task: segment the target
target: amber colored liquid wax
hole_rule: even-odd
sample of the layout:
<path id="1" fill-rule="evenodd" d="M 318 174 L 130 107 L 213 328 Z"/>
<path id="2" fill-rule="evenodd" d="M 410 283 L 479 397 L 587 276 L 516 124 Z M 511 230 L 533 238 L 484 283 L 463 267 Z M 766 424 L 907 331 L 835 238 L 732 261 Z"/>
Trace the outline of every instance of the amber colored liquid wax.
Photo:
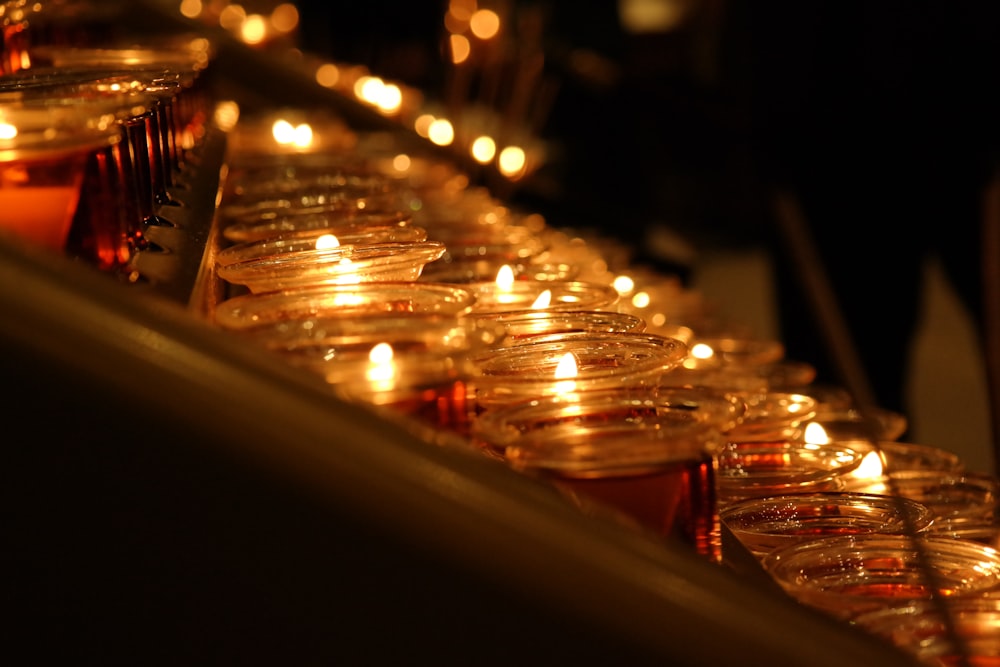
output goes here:
<path id="1" fill-rule="evenodd" d="M 41 246 L 62 251 L 76 209 L 80 192 L 79 183 L 75 185 L 44 187 L 27 186 L 21 187 L 0 187 L 0 227 Z"/>
<path id="2" fill-rule="evenodd" d="M 442 385 L 402 392 L 386 405 L 393 409 L 432 426 L 448 430 L 464 436 L 470 435 L 473 404 L 469 397 L 469 390 L 466 382 L 456 381 Z"/>
<path id="3" fill-rule="evenodd" d="M 552 477 L 552 481 L 565 491 L 582 495 L 616 509 L 658 534 L 688 544 L 699 554 L 715 562 L 721 561 L 721 532 L 716 503 L 713 465 L 709 457 L 670 462 L 643 470 L 615 476 L 573 477 L 562 475 Z"/>

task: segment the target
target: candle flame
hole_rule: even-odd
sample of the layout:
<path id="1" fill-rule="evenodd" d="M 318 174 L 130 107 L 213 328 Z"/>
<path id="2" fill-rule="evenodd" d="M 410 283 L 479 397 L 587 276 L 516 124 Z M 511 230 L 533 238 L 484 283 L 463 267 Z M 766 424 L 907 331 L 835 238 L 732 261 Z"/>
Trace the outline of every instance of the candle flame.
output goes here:
<path id="1" fill-rule="evenodd" d="M 714 356 L 715 353 L 712 347 L 703 343 L 697 343 L 691 347 L 690 353 L 692 357 L 699 359 L 708 359 Z"/>
<path id="2" fill-rule="evenodd" d="M 882 477 L 884 470 L 884 463 L 880 454 L 878 451 L 872 451 L 864 455 L 859 466 L 850 475 L 856 479 L 876 481 Z"/>
<path id="3" fill-rule="evenodd" d="M 394 356 L 394 351 L 390 344 L 382 342 L 376 345 L 370 350 L 369 355 L 370 365 L 366 372 L 366 378 L 371 382 L 375 383 L 375 389 L 389 389 L 396 373 L 395 364 L 393 360 Z"/>
<path id="4" fill-rule="evenodd" d="M 571 352 L 567 352 L 560 360 L 556 367 L 554 376 L 557 381 L 555 385 L 555 391 L 557 395 L 565 395 L 576 390 L 578 384 L 572 379 L 577 377 L 578 373 L 578 364 L 576 358 Z"/>
<path id="5" fill-rule="evenodd" d="M 505 264 L 498 271 L 495 282 L 498 290 L 509 293 L 512 290 L 514 281 L 514 275 L 513 270 L 510 266 Z"/>
<path id="6" fill-rule="evenodd" d="M 576 358 L 571 352 L 567 352 L 559 361 L 555 370 L 555 379 L 562 380 L 571 379 L 577 377 L 578 373 L 578 364 Z"/>
<path id="7" fill-rule="evenodd" d="M 552 299 L 552 295 L 551 290 L 546 289 L 541 293 L 531 305 L 531 309 L 544 309 L 550 306 Z"/>
<path id="8" fill-rule="evenodd" d="M 332 234 L 323 234 L 316 239 L 315 246 L 316 250 L 322 250 L 339 247 L 340 243 L 336 236 Z"/>
<path id="9" fill-rule="evenodd" d="M 805 427 L 804 434 L 805 441 L 808 443 L 823 444 L 829 444 L 830 440 L 825 428 L 820 423 L 812 422 Z"/>

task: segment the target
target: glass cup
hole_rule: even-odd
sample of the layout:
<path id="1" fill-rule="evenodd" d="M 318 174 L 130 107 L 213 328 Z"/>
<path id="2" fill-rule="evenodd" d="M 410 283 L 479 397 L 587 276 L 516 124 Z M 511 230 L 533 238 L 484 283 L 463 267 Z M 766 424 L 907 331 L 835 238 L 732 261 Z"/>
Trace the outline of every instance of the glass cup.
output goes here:
<path id="1" fill-rule="evenodd" d="M 217 266 L 218 276 L 231 283 L 245 286 L 253 293 L 258 293 L 319 285 L 350 284 L 389 281 L 416 281 L 425 265 L 439 258 L 445 249 L 442 243 L 431 241 L 416 242 L 391 242 L 323 247 L 308 249 L 295 248 L 271 256 Z"/>
<path id="2" fill-rule="evenodd" d="M 564 311 L 597 310 L 609 308 L 616 302 L 617 294 L 612 287 L 578 281 L 550 281 L 512 280 L 508 283 L 500 284 L 496 282 L 468 283 L 466 286 L 473 290 L 476 296 L 476 304 L 472 313 L 478 317 L 496 316 L 518 311 L 531 311 L 560 310 Z"/>
<path id="3" fill-rule="evenodd" d="M 431 441 L 439 440 L 439 431 L 460 436 L 463 447 L 467 446 L 467 438 L 474 413 L 474 404 L 471 398 L 464 352 L 395 349 L 393 345 L 383 342 L 370 346 L 364 354 L 360 349 L 339 359 L 306 360 L 311 370 L 319 372 L 340 398 L 367 406 L 389 416 L 402 417 L 420 429 L 420 434 Z"/>
<path id="4" fill-rule="evenodd" d="M 762 566 L 790 596 L 802 603 L 843 619 L 850 619 L 865 613 L 920 601 L 977 597 L 1000 585 L 1000 554 L 993 548 L 965 540 L 930 536 L 915 537 L 867 534 L 813 539 L 771 551 L 761 559 Z"/>
<path id="5" fill-rule="evenodd" d="M 505 443 L 503 458 L 513 469 L 549 482 L 584 509 L 594 502 L 613 508 L 636 521 L 636 525 L 659 536 L 677 541 L 715 563 L 721 560 L 721 536 L 715 500 L 714 473 L 711 451 L 718 445 L 719 433 L 708 420 L 700 421 L 684 410 L 660 409 L 638 403 L 632 405 L 618 393 L 596 402 L 582 396 L 580 402 L 549 400 L 530 406 L 526 414 L 508 416 L 517 422 L 518 436 Z M 623 415 L 632 409 L 652 415 L 647 418 L 628 418 Z"/>
<path id="6" fill-rule="evenodd" d="M 433 315 L 457 317 L 469 312 L 474 302 L 473 294 L 459 286 L 441 284 L 386 281 L 348 285 L 322 285 L 262 294 L 244 294 L 224 300 L 215 307 L 214 318 L 217 324 L 227 329 L 241 331 L 277 327 L 290 323 L 301 323 L 313 330 L 321 330 L 323 321 L 333 319 L 356 319 L 376 315 L 410 316 Z"/>
<path id="7" fill-rule="evenodd" d="M 115 105 L 98 103 L 86 104 L 52 100 L 48 103 L 20 103 L 0 104 L 0 228 L 37 246 L 60 252 L 67 252 L 71 228 L 77 224 L 99 237 L 116 237 L 120 232 L 115 204 L 114 176 L 107 158 L 121 140 Z"/>
<path id="8" fill-rule="evenodd" d="M 726 435 L 728 441 L 717 454 L 717 478 L 719 503 L 721 508 L 745 499 L 801 493 L 844 490 L 849 476 L 861 465 L 867 450 L 854 449 L 841 443 L 832 443 L 823 445 L 784 440 L 734 442 L 730 433 Z"/>
<path id="9" fill-rule="evenodd" d="M 934 518 L 928 508 L 912 500 L 881 495 L 846 492 L 815 492 L 751 498 L 727 505 L 720 511 L 720 518 L 738 540 L 758 559 L 776 549 L 800 542 L 825 536 L 870 534 L 891 535 L 913 535 L 927 530 Z"/>
<path id="10" fill-rule="evenodd" d="M 303 233 L 326 232 L 336 234 L 344 229 L 359 230 L 369 226 L 378 228 L 395 227 L 404 228 L 412 225 L 412 215 L 402 211 L 374 211 L 366 209 L 344 209 L 317 214 L 274 216 L 265 216 L 251 221 L 228 224 L 222 227 L 222 234 L 225 239 L 233 243 L 247 243 L 266 240 L 281 236 L 294 235 Z"/>
<path id="11" fill-rule="evenodd" d="M 535 337 L 518 345 L 493 347 L 470 359 L 474 369 L 477 400 L 481 410 L 525 399 L 574 394 L 603 389 L 626 389 L 655 385 L 662 374 L 683 360 L 688 348 L 679 340 L 638 333 L 617 333 L 609 334 L 582 332 Z"/>
<path id="12" fill-rule="evenodd" d="M 952 667 L 956 665 L 985 666 L 1000 664 L 1000 600 L 975 598 L 945 599 L 937 602 L 919 601 L 904 606 L 882 609 L 863 614 L 853 619 L 852 624 L 887 641 L 911 654 L 922 664 L 940 667 Z"/>
<path id="13" fill-rule="evenodd" d="M 235 244 L 221 250 L 214 256 L 218 265 L 225 266 L 239 262 L 255 261 L 266 258 L 304 251 L 313 251 L 322 246 L 335 247 L 341 245 L 354 245 L 403 242 L 410 243 L 427 241 L 426 230 L 415 226 L 370 226 L 352 227 L 344 226 L 336 230 L 311 230 L 285 234 L 274 238 Z"/>
<path id="14" fill-rule="evenodd" d="M 573 333 L 643 333 L 646 325 L 641 319 L 627 314 L 608 311 L 547 311 L 517 311 L 483 319 L 494 323 L 503 327 L 507 333 L 504 343 L 510 345 L 529 340 L 535 336 Z"/>

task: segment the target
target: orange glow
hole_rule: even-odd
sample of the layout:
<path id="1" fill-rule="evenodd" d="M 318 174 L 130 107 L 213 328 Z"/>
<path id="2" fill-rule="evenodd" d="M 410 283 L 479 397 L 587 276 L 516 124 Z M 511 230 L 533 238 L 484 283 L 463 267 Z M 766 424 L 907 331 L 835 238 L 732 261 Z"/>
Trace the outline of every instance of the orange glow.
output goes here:
<path id="1" fill-rule="evenodd" d="M 442 146 L 450 145 L 454 140 L 454 130 L 450 122 L 445 119 L 436 119 L 428 126 L 428 138 L 437 145 Z"/>
<path id="2" fill-rule="evenodd" d="M 382 111 L 386 113 L 394 113 L 400 109 L 402 102 L 402 91 L 396 84 L 385 84 L 379 92 L 377 99 L 375 101 L 375 105 Z"/>
<path id="3" fill-rule="evenodd" d="M 410 157 L 404 153 L 402 153 L 395 156 L 392 160 L 392 167 L 396 172 L 403 173 L 407 172 L 410 168 L 412 164 L 412 161 Z"/>
<path id="4" fill-rule="evenodd" d="M 468 39 L 462 35 L 452 34 L 449 39 L 452 63 L 456 64 L 460 64 L 466 61 L 469 57 L 471 53 L 471 45 Z"/>
<path id="5" fill-rule="evenodd" d="M 501 173 L 509 178 L 513 178 L 522 175 L 526 165 L 526 155 L 523 149 L 516 146 L 510 146 L 503 149 L 499 155 L 498 164 Z"/>
<path id="6" fill-rule="evenodd" d="M 475 160 L 481 164 L 487 164 L 493 159 L 496 153 L 496 146 L 495 142 L 491 137 L 483 135 L 475 139 L 471 146 L 470 153 Z"/>
<path id="7" fill-rule="evenodd" d="M 267 33 L 267 28 L 265 18 L 258 14 L 252 14 L 247 17 L 240 30 L 241 37 L 244 42 L 248 44 L 258 44 L 264 41 Z"/>
<path id="8" fill-rule="evenodd" d="M 292 3 L 282 3 L 275 7 L 270 16 L 270 22 L 272 27 L 277 31 L 283 33 L 292 32 L 298 26 L 299 18 L 298 8 Z"/>
<path id="9" fill-rule="evenodd" d="M 477 37 L 484 40 L 492 38 L 499 32 L 500 26 L 500 18 L 494 11 L 486 9 L 479 9 L 471 17 L 469 23 L 471 32 Z"/>
<path id="10" fill-rule="evenodd" d="M 340 79 L 340 71 L 335 65 L 327 63 L 320 66 L 316 71 L 315 78 L 318 84 L 327 88 L 332 88 L 337 85 Z"/>
<path id="11" fill-rule="evenodd" d="M 219 14 L 219 25 L 226 30 L 232 32 L 236 32 L 246 20 L 247 16 L 245 9 L 240 4 L 228 4 Z"/>
<path id="12" fill-rule="evenodd" d="M 635 283 L 633 279 L 626 275 L 620 275 L 615 278 L 613 282 L 613 286 L 620 296 L 631 293 L 635 288 Z"/>
<path id="13" fill-rule="evenodd" d="M 182 0 L 180 7 L 180 13 L 185 17 L 189 19 L 194 19 L 201 15 L 203 8 L 202 2 L 199 0 Z"/>
<path id="14" fill-rule="evenodd" d="M 436 119 L 432 114 L 421 114 L 414 120 L 414 131 L 420 136 L 428 139 L 430 131 L 430 127 Z"/>
<path id="15" fill-rule="evenodd" d="M 477 9 L 477 4 L 476 0 L 451 0 L 449 3 L 448 14 L 460 21 L 464 22 L 468 22 Z"/>
<path id="16" fill-rule="evenodd" d="M 632 303 L 634 307 L 641 308 L 648 308 L 651 302 L 651 299 L 648 293 L 644 291 L 642 291 L 635 294 L 632 298 Z"/>

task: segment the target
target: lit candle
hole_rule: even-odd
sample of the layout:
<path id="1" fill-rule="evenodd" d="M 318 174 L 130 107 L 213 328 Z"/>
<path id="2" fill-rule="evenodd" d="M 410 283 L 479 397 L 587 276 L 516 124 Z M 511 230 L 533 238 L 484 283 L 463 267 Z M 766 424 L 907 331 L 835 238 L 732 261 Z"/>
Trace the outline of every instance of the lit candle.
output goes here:
<path id="1" fill-rule="evenodd" d="M 575 392 L 614 388 L 624 389 L 654 385 L 664 373 L 682 361 L 687 352 L 686 346 L 678 340 L 643 334 L 595 334 L 586 332 L 532 337 L 517 345 L 495 347 L 473 356 L 471 362 L 476 370 L 477 399 L 482 409 L 515 401 L 558 394 L 564 391 L 566 379 L 557 377 L 557 372 L 568 372 L 570 362 L 577 366 L 573 382 Z M 567 360 L 567 354 L 571 355 L 572 362 Z"/>

